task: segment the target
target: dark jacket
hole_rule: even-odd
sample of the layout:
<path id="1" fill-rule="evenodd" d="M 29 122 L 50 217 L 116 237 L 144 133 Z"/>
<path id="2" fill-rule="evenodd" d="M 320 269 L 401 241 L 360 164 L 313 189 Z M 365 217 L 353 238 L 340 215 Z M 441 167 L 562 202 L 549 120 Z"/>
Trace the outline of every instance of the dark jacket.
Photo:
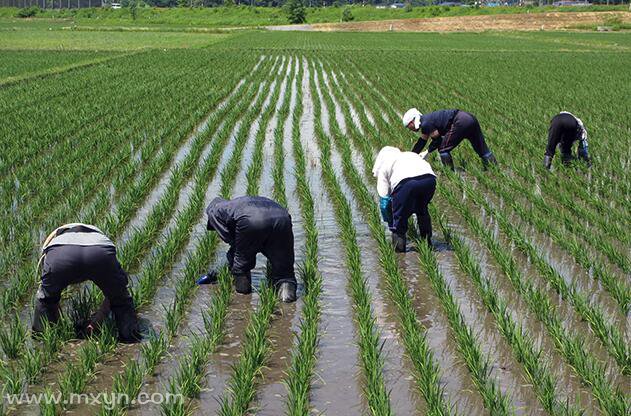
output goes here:
<path id="1" fill-rule="evenodd" d="M 207 226 L 207 230 L 212 230 L 217 232 L 223 241 L 231 245 L 235 244 L 236 232 L 237 229 L 242 229 L 244 225 L 261 230 L 267 228 L 272 229 L 277 223 L 279 219 L 285 219 L 290 218 L 288 211 L 283 207 L 274 201 L 268 198 L 257 196 L 243 196 L 231 200 L 227 200 L 218 197 L 212 200 L 206 209 L 206 213 L 208 217 Z"/>

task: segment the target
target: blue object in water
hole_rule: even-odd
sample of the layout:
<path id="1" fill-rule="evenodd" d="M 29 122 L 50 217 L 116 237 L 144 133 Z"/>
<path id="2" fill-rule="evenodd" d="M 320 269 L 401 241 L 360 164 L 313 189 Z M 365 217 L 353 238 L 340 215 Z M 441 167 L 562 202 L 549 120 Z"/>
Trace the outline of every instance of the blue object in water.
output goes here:
<path id="1" fill-rule="evenodd" d="M 199 285 L 212 284 L 217 282 L 217 277 L 213 274 L 207 274 L 202 276 L 195 282 Z"/>

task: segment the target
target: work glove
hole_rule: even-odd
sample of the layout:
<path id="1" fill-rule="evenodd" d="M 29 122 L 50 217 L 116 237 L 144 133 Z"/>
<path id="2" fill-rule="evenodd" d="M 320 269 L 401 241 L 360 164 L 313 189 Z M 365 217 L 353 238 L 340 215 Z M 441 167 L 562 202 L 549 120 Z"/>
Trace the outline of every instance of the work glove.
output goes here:
<path id="1" fill-rule="evenodd" d="M 391 197 L 387 196 L 389 197 L 381 197 L 380 200 L 380 210 L 383 221 L 387 222 L 389 226 L 391 226 L 393 221 L 392 214 L 392 204 Z"/>
<path id="2" fill-rule="evenodd" d="M 588 151 L 588 145 L 587 140 L 583 140 L 579 142 L 578 153 L 577 151 L 578 157 L 578 158 L 583 160 L 588 164 L 586 165 L 591 166 L 591 163 Z"/>
<path id="3" fill-rule="evenodd" d="M 197 285 L 213 284 L 217 282 L 218 274 L 216 271 L 213 270 L 208 272 L 208 274 L 206 274 L 200 277 L 196 282 Z"/>

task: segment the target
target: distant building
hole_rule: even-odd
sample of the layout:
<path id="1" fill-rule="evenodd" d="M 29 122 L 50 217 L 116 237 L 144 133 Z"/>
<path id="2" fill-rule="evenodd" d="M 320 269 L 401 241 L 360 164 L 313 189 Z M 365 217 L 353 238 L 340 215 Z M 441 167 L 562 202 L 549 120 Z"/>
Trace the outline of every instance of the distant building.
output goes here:
<path id="1" fill-rule="evenodd" d="M 447 2 L 442 2 L 437 5 L 439 6 L 456 7 L 462 6 L 462 4 L 461 2 L 445 1 Z"/>
<path id="2" fill-rule="evenodd" d="M 592 3 L 585 1 L 578 1 L 563 0 L 559 1 L 556 1 L 551 4 L 556 7 L 567 6 L 590 6 L 593 4 Z"/>
<path id="3" fill-rule="evenodd" d="M 390 8 L 394 9 L 398 9 L 403 8 L 405 7 L 405 3 L 394 3 L 390 5 Z"/>

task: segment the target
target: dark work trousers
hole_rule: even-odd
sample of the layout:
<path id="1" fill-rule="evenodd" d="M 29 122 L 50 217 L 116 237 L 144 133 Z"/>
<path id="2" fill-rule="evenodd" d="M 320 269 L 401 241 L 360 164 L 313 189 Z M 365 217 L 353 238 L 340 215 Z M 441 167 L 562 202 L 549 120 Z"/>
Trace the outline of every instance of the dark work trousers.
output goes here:
<path id="1" fill-rule="evenodd" d="M 296 283 L 294 268 L 294 238 L 290 216 L 274 218 L 266 218 L 259 222 L 240 220 L 237 225 L 235 235 L 235 243 L 230 248 L 227 254 L 228 261 L 232 274 L 236 276 L 247 274 L 256 266 L 256 255 L 261 252 L 268 260 L 271 266 L 270 277 L 271 282 L 275 287 L 284 282 Z"/>
<path id="2" fill-rule="evenodd" d="M 400 182 L 391 195 L 392 199 L 393 223 L 391 231 L 403 237 L 406 235 L 408 228 L 408 220 L 412 214 L 416 214 L 422 240 L 431 238 L 431 223 L 428 206 L 432 199 L 436 188 L 436 179 L 434 175 L 426 174 L 417 177 L 407 178 Z"/>
<path id="3" fill-rule="evenodd" d="M 548 133 L 548 141 L 545 153 L 546 156 L 554 156 L 557 146 L 559 146 L 561 154 L 563 160 L 568 160 L 572 158 L 571 153 L 571 149 L 574 142 L 577 141 L 581 132 L 577 121 L 571 114 L 558 114 L 552 119 Z"/>
<path id="4" fill-rule="evenodd" d="M 117 260 L 115 247 L 109 246 L 91 246 L 61 245 L 48 248 L 43 260 L 41 284 L 37 294 L 37 300 L 45 305 L 55 305 L 59 303 L 62 291 L 69 285 L 90 280 L 101 290 L 109 302 L 117 324 L 121 338 L 134 337 L 133 332 L 137 330 L 137 320 L 133 300 L 127 287 L 128 277 Z"/>
<path id="5" fill-rule="evenodd" d="M 455 116 L 450 127 L 438 149 L 439 153 L 448 153 L 458 145 L 463 139 L 467 139 L 471 144 L 475 152 L 482 158 L 488 156 L 491 152 L 486 143 L 478 120 L 470 113 L 463 111 L 458 111 Z"/>

